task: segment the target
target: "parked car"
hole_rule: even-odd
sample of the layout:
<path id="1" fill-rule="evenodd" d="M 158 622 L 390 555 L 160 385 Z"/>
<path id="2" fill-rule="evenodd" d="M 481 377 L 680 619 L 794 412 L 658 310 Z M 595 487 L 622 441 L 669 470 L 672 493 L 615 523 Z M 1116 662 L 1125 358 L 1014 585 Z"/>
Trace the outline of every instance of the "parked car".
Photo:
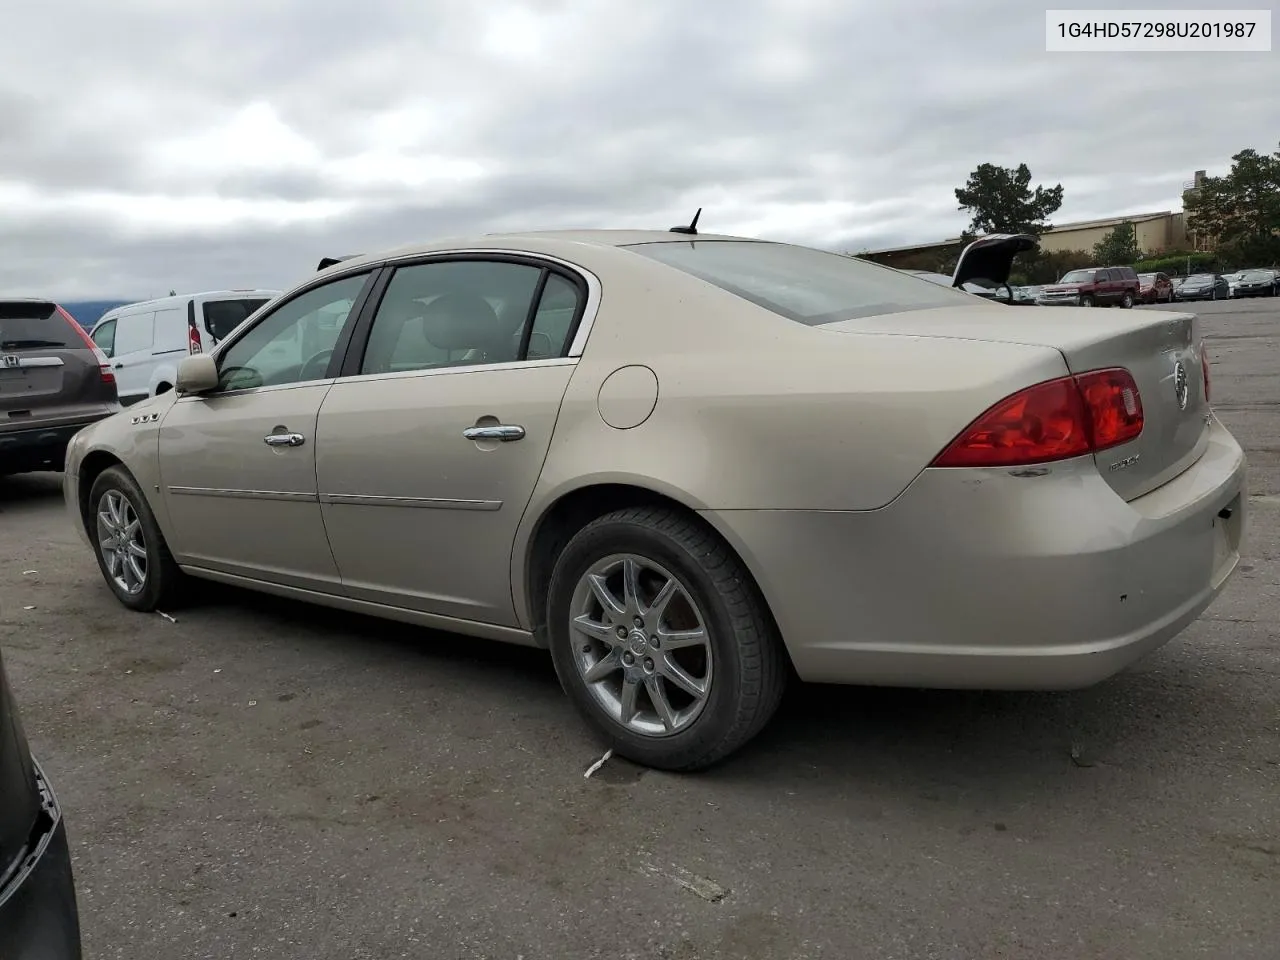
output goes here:
<path id="1" fill-rule="evenodd" d="M 1039 305 L 1062 306 L 1081 306 L 1085 307 L 1118 305 L 1124 308 L 1131 308 L 1140 297 L 1141 283 L 1135 271 L 1130 267 L 1106 267 L 1102 268 L 1088 268 L 1069 271 L 1057 284 L 1045 286 L 1037 301 Z"/>
<path id="2" fill-rule="evenodd" d="M 1229 285 L 1222 275 L 1206 273 L 1188 276 L 1175 288 L 1174 293 L 1175 300 L 1179 301 L 1227 299 L 1230 295 Z"/>
<path id="3" fill-rule="evenodd" d="M 37 471 L 60 471 L 63 465 L 67 442 L 76 431 L 119 410 L 115 379 L 105 357 L 81 326 L 54 301 L 39 299 L 0 299 L 0 475 Z"/>
<path id="4" fill-rule="evenodd" d="M 1037 300 L 1043 287 L 1039 285 L 1032 285 L 1030 286 L 1019 286 L 1013 288 L 1013 305 L 1036 305 Z"/>
<path id="5" fill-rule="evenodd" d="M 1195 314 L 1136 311 L 1123 318 L 1013 310 L 863 260 L 781 243 L 680 232 L 586 231 L 480 237 L 346 259 L 304 280 L 212 350 L 181 359 L 174 388 L 85 431 L 73 443 L 63 486 L 69 511 L 118 601 L 130 610 L 166 609 L 191 575 L 471 635 L 547 647 L 571 701 L 621 756 L 665 769 L 697 769 L 732 753 L 768 722 L 791 669 L 805 681 L 921 687 L 1070 688 L 1097 683 L 1173 637 L 1215 598 L 1237 566 L 1246 505 L 1244 452 L 1209 407 L 1208 363 Z"/>
<path id="6" fill-rule="evenodd" d="M 186 355 L 208 351 L 255 311 L 277 296 L 280 291 L 264 290 L 236 290 L 174 296 L 126 305 L 107 312 L 92 328 L 91 337 L 111 360 L 118 381 L 120 401 L 127 406 L 172 388 L 178 359 Z"/>
<path id="7" fill-rule="evenodd" d="M 1138 274 L 1140 283 L 1139 298 L 1141 302 L 1149 304 L 1162 302 L 1170 304 L 1173 300 L 1173 285 L 1167 274 L 1161 272 Z"/>
<path id="8" fill-rule="evenodd" d="M 0 656 L 0 956 L 7 960 L 81 960 L 81 936 L 70 852 L 62 809 L 43 769 L 31 754 Z"/>
<path id="9" fill-rule="evenodd" d="M 1237 276 L 1237 280 L 1232 292 L 1233 297 L 1276 296 L 1280 291 L 1280 272 L 1270 269 L 1253 269 L 1240 272 Z"/>

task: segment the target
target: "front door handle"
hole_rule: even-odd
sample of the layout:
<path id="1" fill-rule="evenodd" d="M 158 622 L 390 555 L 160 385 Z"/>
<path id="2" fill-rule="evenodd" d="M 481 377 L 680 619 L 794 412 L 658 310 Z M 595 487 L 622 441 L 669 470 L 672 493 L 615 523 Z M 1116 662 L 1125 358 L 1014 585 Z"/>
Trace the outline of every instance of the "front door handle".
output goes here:
<path id="1" fill-rule="evenodd" d="M 525 430 L 522 426 L 516 425 L 497 424 L 497 425 L 474 426 L 466 429 L 462 432 L 464 437 L 471 440 L 496 440 L 504 442 L 511 442 L 524 438 Z"/>
<path id="2" fill-rule="evenodd" d="M 303 445 L 306 442 L 304 436 L 298 433 L 283 433 L 281 434 L 272 434 L 264 437 L 264 442 L 270 446 L 287 446 L 294 447 Z"/>

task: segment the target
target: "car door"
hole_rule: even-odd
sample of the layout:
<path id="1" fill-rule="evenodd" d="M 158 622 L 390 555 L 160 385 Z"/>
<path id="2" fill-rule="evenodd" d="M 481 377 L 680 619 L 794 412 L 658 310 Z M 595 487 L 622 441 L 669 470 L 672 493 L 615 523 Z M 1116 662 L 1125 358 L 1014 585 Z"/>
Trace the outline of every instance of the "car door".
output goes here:
<path id="1" fill-rule="evenodd" d="M 180 562 L 260 581 L 321 590 L 337 589 L 337 571 L 323 527 L 317 492 L 315 464 L 317 414 L 340 360 L 340 338 L 372 280 L 367 272 L 326 282 L 300 292 L 227 341 L 214 355 L 219 369 L 219 387 L 209 394 L 179 397 L 162 419 L 159 434 L 160 471 L 171 528 L 170 547 Z"/>
<path id="2" fill-rule="evenodd" d="M 111 359 L 113 372 L 116 378 L 120 402 L 127 407 L 149 396 L 151 369 L 153 365 L 152 349 L 154 334 L 155 309 L 120 314 L 117 318 Z"/>
<path id="3" fill-rule="evenodd" d="M 531 259 L 495 257 L 443 258 L 397 268 L 373 317 L 362 349 L 349 353 L 350 372 L 329 391 L 320 410 L 317 472 L 322 514 L 347 595 L 446 617 L 516 627 L 509 570 L 516 531 L 542 469 L 574 361 L 565 357 L 573 326 L 585 305 L 585 282 L 574 271 Z"/>

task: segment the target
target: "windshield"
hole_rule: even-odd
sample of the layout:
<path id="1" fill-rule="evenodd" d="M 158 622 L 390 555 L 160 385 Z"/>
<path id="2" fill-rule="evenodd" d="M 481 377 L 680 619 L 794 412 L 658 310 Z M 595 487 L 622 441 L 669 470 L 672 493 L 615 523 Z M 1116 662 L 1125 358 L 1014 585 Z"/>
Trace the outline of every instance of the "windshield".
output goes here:
<path id="1" fill-rule="evenodd" d="M 627 249 L 687 273 L 786 318 L 810 326 L 860 317 L 884 315 L 950 306 L 972 306 L 973 297 L 910 274 L 851 257 L 793 245 L 760 241 L 667 241 L 628 245 Z"/>
<path id="2" fill-rule="evenodd" d="M 1188 277 L 1186 282 L 1210 282 L 1214 279 L 1213 275 L 1207 274 L 1196 274 Z"/>
<path id="3" fill-rule="evenodd" d="M 1069 272 L 1061 279 L 1060 283 L 1072 283 L 1089 282 L 1093 280 L 1094 275 L 1094 271 L 1090 270 L 1074 270 Z"/>
<path id="4" fill-rule="evenodd" d="M 0 305 L 0 349 L 7 350 L 38 349 L 69 349 L 84 348 L 85 342 L 58 312 L 55 304 L 47 301 L 2 301 Z"/>
<path id="5" fill-rule="evenodd" d="M 1238 278 L 1253 281 L 1259 280 L 1264 281 L 1273 279 L 1274 274 L 1268 270 L 1254 270 L 1243 272 L 1237 275 Z"/>

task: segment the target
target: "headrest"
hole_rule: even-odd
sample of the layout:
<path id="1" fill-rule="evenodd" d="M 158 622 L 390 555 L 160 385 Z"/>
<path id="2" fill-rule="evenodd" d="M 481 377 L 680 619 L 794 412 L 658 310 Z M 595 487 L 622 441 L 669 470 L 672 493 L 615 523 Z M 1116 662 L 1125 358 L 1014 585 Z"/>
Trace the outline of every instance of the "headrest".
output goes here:
<path id="1" fill-rule="evenodd" d="M 423 335 L 435 347 L 446 350 L 490 349 L 503 338 L 503 333 L 497 314 L 487 301 L 477 295 L 466 293 L 448 293 L 440 296 L 428 303 L 422 316 Z"/>

